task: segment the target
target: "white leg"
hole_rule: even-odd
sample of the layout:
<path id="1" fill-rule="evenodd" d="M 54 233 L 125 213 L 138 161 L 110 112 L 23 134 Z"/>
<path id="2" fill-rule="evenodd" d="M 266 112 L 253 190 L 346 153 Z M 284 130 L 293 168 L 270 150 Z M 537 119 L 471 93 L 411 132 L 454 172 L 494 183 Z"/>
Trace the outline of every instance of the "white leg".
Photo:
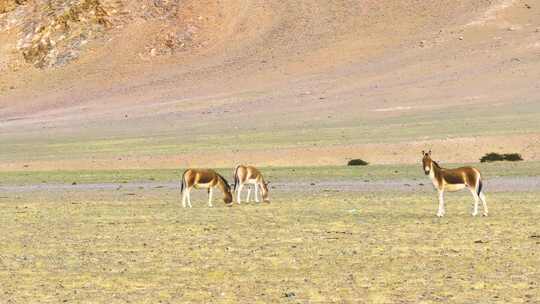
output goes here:
<path id="1" fill-rule="evenodd" d="M 437 215 L 439 217 L 443 217 L 445 213 L 444 206 L 444 202 L 443 191 L 439 191 L 439 205 Z"/>
<path id="2" fill-rule="evenodd" d="M 241 202 L 241 193 L 243 189 L 243 184 L 239 184 L 238 188 L 237 189 L 237 203 L 240 204 Z"/>
<path id="3" fill-rule="evenodd" d="M 188 189 L 184 189 L 182 192 L 182 204 L 183 208 L 186 208 L 187 191 L 187 190 Z"/>
<path id="4" fill-rule="evenodd" d="M 212 202 L 212 197 L 213 191 L 211 186 L 208 190 L 209 199 L 208 203 L 209 207 L 213 207 Z"/>
<path id="5" fill-rule="evenodd" d="M 483 205 L 483 209 L 484 211 L 483 216 L 488 216 L 488 209 L 486 200 L 485 196 L 483 192 L 481 192 L 479 196 L 479 197 L 481 200 Z"/>
<path id="6" fill-rule="evenodd" d="M 247 195 L 246 202 L 248 202 L 249 204 L 250 200 L 251 188 L 248 184 Z"/>
<path id="7" fill-rule="evenodd" d="M 255 200 L 258 204 L 260 202 L 259 199 L 259 184 L 254 184 L 255 191 L 254 192 Z"/>
<path id="8" fill-rule="evenodd" d="M 192 208 L 191 197 L 190 195 L 191 189 L 187 189 L 187 200 L 189 208 Z"/>
<path id="9" fill-rule="evenodd" d="M 475 189 L 471 189 L 471 192 L 475 200 L 473 209 L 472 216 L 476 216 L 478 213 L 478 209 L 479 199 L 478 194 L 477 194 Z"/>

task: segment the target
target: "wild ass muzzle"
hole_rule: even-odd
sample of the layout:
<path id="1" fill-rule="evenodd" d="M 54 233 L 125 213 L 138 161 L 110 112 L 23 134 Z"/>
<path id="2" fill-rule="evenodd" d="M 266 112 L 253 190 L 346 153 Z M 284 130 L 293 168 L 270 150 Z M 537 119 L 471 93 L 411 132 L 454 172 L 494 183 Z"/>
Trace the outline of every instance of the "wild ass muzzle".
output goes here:
<path id="1" fill-rule="evenodd" d="M 183 173 L 181 182 L 182 204 L 185 209 L 187 206 L 192 207 L 190 193 L 193 188 L 198 189 L 208 189 L 209 200 L 208 201 L 208 205 L 212 208 L 212 196 L 214 188 L 218 188 L 224 193 L 224 203 L 230 206 L 232 205 L 232 196 L 230 187 L 226 179 L 212 169 L 188 169 Z"/>
<path id="2" fill-rule="evenodd" d="M 488 214 L 488 210 L 485 196 L 483 191 L 483 187 L 481 175 L 478 169 L 471 167 L 463 167 L 452 169 L 441 168 L 437 163 L 431 159 L 431 151 L 428 152 L 422 151 L 423 158 L 422 160 L 424 173 L 430 176 L 433 184 L 439 195 L 439 205 L 437 215 L 439 218 L 445 215 L 444 196 L 444 191 L 458 191 L 467 187 L 471 192 L 474 198 L 474 205 L 472 215 L 475 216 L 478 214 L 478 208 L 479 200 L 482 201 L 484 211 L 482 215 L 487 216 Z"/>
<path id="3" fill-rule="evenodd" d="M 263 202 L 269 202 L 269 198 L 268 183 L 266 183 L 260 171 L 256 168 L 252 166 L 238 165 L 235 169 L 233 173 L 234 179 L 234 191 L 237 191 L 237 203 L 240 204 L 241 202 L 241 193 L 245 185 L 253 184 L 254 190 L 255 201 L 259 202 L 258 192 L 260 186 Z M 246 202 L 250 201 L 251 188 L 248 187 L 247 192 Z"/>

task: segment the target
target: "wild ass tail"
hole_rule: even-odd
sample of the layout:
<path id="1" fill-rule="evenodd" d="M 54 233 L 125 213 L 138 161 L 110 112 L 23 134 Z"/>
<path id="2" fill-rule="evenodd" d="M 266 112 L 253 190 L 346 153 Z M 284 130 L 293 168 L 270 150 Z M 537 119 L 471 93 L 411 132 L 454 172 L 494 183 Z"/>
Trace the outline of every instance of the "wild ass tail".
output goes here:
<path id="1" fill-rule="evenodd" d="M 237 186 L 239 182 L 238 175 L 237 175 L 239 167 L 241 166 L 239 165 L 238 164 L 235 168 L 234 173 L 233 171 L 234 185 L 233 190 L 236 191 Z"/>
<path id="2" fill-rule="evenodd" d="M 482 191 L 483 185 L 483 184 L 481 179 L 479 179 L 478 187 L 477 192 L 478 195 L 480 195 Z"/>
<path id="3" fill-rule="evenodd" d="M 181 192 L 182 193 L 183 193 L 185 186 L 185 175 L 188 170 L 185 170 L 182 175 L 181 180 L 180 188 Z"/>

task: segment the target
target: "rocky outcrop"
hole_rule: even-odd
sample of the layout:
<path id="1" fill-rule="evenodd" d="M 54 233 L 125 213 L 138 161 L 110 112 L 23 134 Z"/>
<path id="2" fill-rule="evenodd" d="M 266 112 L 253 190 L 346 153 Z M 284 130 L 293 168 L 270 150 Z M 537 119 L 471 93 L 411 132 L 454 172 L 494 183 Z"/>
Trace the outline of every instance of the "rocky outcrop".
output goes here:
<path id="1" fill-rule="evenodd" d="M 19 38 L 15 47 L 21 54 L 26 62 L 40 68 L 52 67 L 65 64 L 77 58 L 81 50 L 88 41 L 102 36 L 107 29 L 112 25 L 110 18 L 116 12 L 115 8 L 122 3 L 96 0 L 40 0 L 24 2 L 24 0 L 7 0 L 0 8 L 0 30 L 10 30 L 18 32 Z"/>
<path id="2" fill-rule="evenodd" d="M 0 0 L 0 14 L 6 13 L 14 10 L 19 6 L 25 3 L 28 0 Z"/>
<path id="3" fill-rule="evenodd" d="M 108 19 L 109 14 L 99 0 L 63 1 L 49 1 L 42 6 L 42 13 L 34 19 L 29 21 L 24 29 L 23 36 L 18 42 L 17 47 L 22 53 L 26 61 L 37 67 L 50 67 L 64 64 L 78 57 L 80 50 L 89 40 L 100 36 L 107 27 L 111 25 Z"/>
<path id="4" fill-rule="evenodd" d="M 144 49 L 136 52 L 143 52 L 150 57 L 169 55 L 193 45 L 194 36 L 199 28 L 195 25 L 181 23 L 179 13 L 181 4 L 180 0 L 36 0 L 32 1 L 22 0 L 0 0 L 0 34 L 4 31 L 16 31 L 19 38 L 13 44 L 15 50 L 26 63 L 42 69 L 65 65 L 77 59 L 92 42 L 99 40 L 100 46 L 108 42 L 107 36 L 113 31 L 127 26 L 135 20 L 152 23 L 157 23 L 161 29 L 157 35 L 147 38 Z"/>

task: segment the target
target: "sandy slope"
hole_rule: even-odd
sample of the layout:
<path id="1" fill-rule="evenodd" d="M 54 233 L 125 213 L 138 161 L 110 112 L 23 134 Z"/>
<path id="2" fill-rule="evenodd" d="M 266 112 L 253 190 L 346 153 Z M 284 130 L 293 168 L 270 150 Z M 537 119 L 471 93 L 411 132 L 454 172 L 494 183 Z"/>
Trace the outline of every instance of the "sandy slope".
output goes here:
<path id="1" fill-rule="evenodd" d="M 10 144 L 1 152 L 2 168 L 17 169 L 24 163 L 36 168 L 169 167 L 181 165 L 224 165 L 245 160 L 259 164 L 282 165 L 336 164 L 356 156 L 382 163 L 418 161 L 416 150 L 431 146 L 447 161 L 472 161 L 488 151 L 518 151 L 528 159 L 540 160 L 540 100 L 540 1 L 453 1 L 443 4 L 439 1 L 286 1 L 182 1 L 176 18 L 165 25 L 160 20 L 136 18 L 111 30 L 102 38 L 90 42 L 78 60 L 61 67 L 39 70 L 23 63 L 12 47 L 17 41 L 17 29 L 0 31 L 0 66 L 3 70 L 0 80 L 0 141 Z M 197 28 L 190 45 L 170 55 L 153 56 L 147 50 L 165 30 L 190 27 Z M 140 146 L 124 144 L 134 139 L 141 140 Z M 115 148 L 100 148 L 104 142 Z M 135 7 L 138 2 L 126 2 Z"/>

